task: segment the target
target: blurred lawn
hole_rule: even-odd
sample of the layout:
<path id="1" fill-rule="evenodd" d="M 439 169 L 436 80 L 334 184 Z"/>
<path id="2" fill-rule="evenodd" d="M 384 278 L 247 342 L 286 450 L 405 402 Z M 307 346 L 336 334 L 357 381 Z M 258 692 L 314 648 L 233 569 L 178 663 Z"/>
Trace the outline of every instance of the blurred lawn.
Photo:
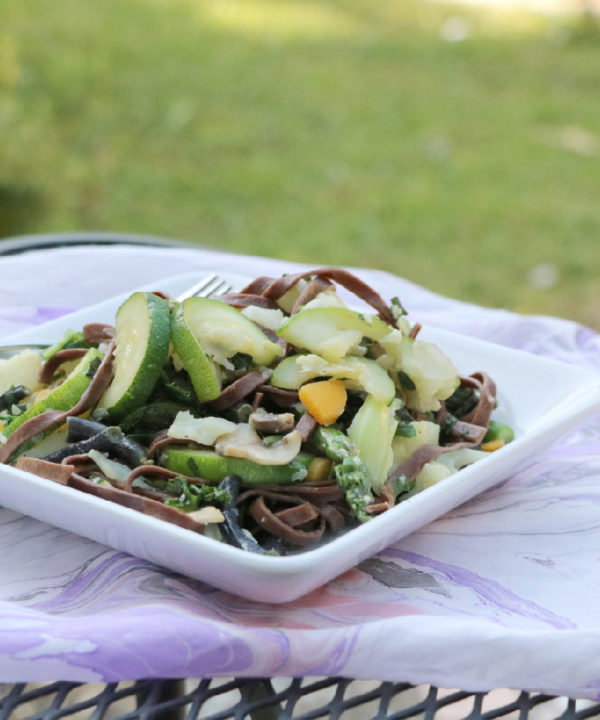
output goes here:
<path id="1" fill-rule="evenodd" d="M 476 10 L 407 0 L 314 0 L 104 0 L 95 3 L 78 0 L 0 0 L 0 236 L 23 232 L 95 229 L 160 234 L 233 250 L 298 260 L 384 268 L 448 295 L 485 304 L 570 317 L 600 328 L 600 33 L 579 21 Z"/>

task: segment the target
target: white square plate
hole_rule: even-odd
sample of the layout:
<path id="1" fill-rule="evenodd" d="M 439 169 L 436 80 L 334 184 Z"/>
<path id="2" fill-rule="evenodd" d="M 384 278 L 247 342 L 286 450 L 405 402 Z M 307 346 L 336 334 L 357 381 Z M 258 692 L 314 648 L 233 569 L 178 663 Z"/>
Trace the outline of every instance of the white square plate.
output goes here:
<path id="1" fill-rule="evenodd" d="M 499 408 L 494 417 L 512 424 L 517 435 L 514 442 L 370 521 L 316 548 L 285 557 L 255 555 L 118 505 L 4 465 L 0 465 L 0 503 L 6 507 L 254 600 L 275 603 L 292 600 L 325 583 L 370 556 L 507 477 L 514 469 L 600 409 L 600 376 L 579 368 L 435 328 L 426 328 L 420 336 L 437 344 L 453 361 L 461 374 L 466 375 L 479 370 L 487 371 L 497 383 Z M 128 293 L 3 339 L 3 343 L 30 342 L 52 342 L 68 328 L 78 329 L 88 321 L 113 322 L 116 309 Z M 198 279 L 198 274 L 170 277 L 145 289 L 162 290 L 176 295 Z M 246 279 L 231 275 L 226 277 L 235 287 L 241 287 Z"/>

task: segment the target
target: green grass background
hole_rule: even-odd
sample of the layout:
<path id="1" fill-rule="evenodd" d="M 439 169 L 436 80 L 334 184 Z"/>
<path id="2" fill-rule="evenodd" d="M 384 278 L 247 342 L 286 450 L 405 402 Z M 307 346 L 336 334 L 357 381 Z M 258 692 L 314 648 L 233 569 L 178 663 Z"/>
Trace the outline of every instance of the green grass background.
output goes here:
<path id="1" fill-rule="evenodd" d="M 35 231 L 108 230 L 163 235 L 236 251 L 304 261 L 384 268 L 445 294 L 483 304 L 574 318 L 600 329 L 600 32 L 585 18 L 546 18 L 521 12 L 484 10 L 412 0 L 205 0 L 0 0 L 0 236 Z M 551 287 L 535 287 L 530 278 L 533 267 L 547 263 L 556 277 Z M 466 37 L 460 42 L 444 41 L 443 32 L 456 26 Z"/>

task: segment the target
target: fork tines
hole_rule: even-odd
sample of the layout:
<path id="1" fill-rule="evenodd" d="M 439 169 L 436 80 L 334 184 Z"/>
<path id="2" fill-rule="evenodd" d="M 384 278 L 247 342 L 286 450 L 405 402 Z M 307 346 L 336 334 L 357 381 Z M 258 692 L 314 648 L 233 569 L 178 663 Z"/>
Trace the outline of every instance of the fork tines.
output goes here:
<path id="1" fill-rule="evenodd" d="M 177 300 L 182 301 L 193 296 L 206 297 L 225 294 L 231 290 L 231 286 L 224 280 L 214 273 L 203 278 L 197 283 L 178 296 Z"/>

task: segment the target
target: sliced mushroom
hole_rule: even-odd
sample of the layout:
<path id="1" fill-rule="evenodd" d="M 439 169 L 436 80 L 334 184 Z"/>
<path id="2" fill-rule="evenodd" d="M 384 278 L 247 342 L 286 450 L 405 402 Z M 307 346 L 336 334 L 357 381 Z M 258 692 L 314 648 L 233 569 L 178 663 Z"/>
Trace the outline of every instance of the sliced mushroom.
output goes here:
<path id="1" fill-rule="evenodd" d="M 231 457 L 244 458 L 262 465 L 287 465 L 296 457 L 301 448 L 302 441 L 300 433 L 295 430 L 285 435 L 278 441 L 270 445 L 266 445 L 252 428 L 247 424 L 239 424 L 234 432 L 220 439 L 215 446 L 217 453 L 224 456 Z"/>
<path id="2" fill-rule="evenodd" d="M 194 511 L 187 513 L 187 515 L 196 521 L 203 524 L 214 523 L 222 523 L 225 521 L 225 517 L 220 509 L 213 506 L 206 506 Z"/>
<path id="3" fill-rule="evenodd" d="M 289 432 L 294 428 L 295 420 L 293 413 L 270 413 L 261 408 L 259 408 L 249 416 L 249 422 L 252 428 L 257 431 L 275 433 Z"/>

